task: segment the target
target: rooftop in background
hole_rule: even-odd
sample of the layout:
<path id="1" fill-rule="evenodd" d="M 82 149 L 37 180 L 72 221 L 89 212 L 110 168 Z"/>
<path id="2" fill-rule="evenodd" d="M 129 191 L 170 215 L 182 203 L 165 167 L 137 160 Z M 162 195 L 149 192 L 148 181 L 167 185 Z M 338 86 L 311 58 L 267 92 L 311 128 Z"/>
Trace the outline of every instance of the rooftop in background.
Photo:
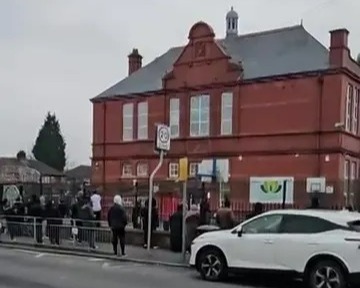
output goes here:
<path id="1" fill-rule="evenodd" d="M 31 159 L 19 160 L 15 157 L 0 157 L 0 171 L 3 167 L 8 166 L 28 167 L 36 170 L 43 176 L 55 176 L 59 177 L 64 176 L 64 173 L 55 169 L 40 161 Z"/>
<path id="2" fill-rule="evenodd" d="M 330 67 L 329 62 L 329 50 L 325 47 L 309 33 L 305 29 L 302 25 L 243 35 L 237 35 L 216 41 L 231 58 L 230 62 L 241 63 L 244 70 L 243 80 L 248 80 L 288 74 L 328 69 Z M 91 100 L 99 100 L 110 97 L 117 97 L 140 94 L 162 90 L 162 79 L 166 74 L 172 70 L 174 63 L 178 58 L 185 46 L 168 49 L 166 53 L 156 58 L 151 62 L 97 96 Z"/>
<path id="3" fill-rule="evenodd" d="M 91 177 L 91 166 L 85 165 L 80 165 L 76 167 L 65 172 L 65 174 L 68 178 L 77 179 L 90 179 Z"/>

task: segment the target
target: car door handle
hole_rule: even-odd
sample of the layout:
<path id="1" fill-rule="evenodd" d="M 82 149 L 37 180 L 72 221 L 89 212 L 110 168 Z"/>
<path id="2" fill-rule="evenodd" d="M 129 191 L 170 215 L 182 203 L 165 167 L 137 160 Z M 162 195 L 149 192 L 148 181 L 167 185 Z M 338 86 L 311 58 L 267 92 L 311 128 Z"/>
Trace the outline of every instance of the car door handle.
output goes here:
<path id="1" fill-rule="evenodd" d="M 275 242 L 273 240 L 267 239 L 263 241 L 265 242 L 263 243 L 268 244 L 272 244 Z"/>

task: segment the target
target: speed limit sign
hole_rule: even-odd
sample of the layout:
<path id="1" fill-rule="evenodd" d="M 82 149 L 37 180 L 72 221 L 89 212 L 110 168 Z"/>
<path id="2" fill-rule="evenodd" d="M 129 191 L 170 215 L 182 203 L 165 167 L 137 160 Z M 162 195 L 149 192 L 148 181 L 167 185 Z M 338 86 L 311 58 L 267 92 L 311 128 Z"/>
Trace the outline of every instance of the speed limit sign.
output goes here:
<path id="1" fill-rule="evenodd" d="M 169 151 L 170 149 L 170 127 L 166 125 L 162 124 L 156 126 L 156 150 Z"/>

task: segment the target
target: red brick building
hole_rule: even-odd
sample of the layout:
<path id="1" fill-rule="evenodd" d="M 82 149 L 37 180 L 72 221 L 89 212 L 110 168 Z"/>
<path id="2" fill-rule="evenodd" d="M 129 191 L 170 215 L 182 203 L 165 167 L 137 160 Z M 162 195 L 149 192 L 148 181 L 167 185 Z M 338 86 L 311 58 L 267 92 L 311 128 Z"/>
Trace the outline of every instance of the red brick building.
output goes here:
<path id="1" fill-rule="evenodd" d="M 329 48 L 323 47 L 302 25 L 243 35 L 238 33 L 238 15 L 231 9 L 226 18 L 226 38 L 216 39 L 213 29 L 205 22 L 198 22 L 191 27 L 186 46 L 172 48 L 142 68 L 142 58 L 136 48 L 129 56 L 129 76 L 119 82 L 93 99 L 93 137 L 92 182 L 104 186 L 107 193 L 111 193 L 110 188 L 135 179 L 146 182 L 149 174 L 157 164 L 158 156 L 154 153 L 153 144 L 156 123 L 167 123 L 171 128 L 172 137 L 171 150 L 166 156 L 165 163 L 157 175 L 158 181 L 177 177 L 178 158 L 189 156 L 190 172 L 194 174 L 195 164 L 204 159 L 215 158 L 226 158 L 230 160 L 230 176 L 231 198 L 245 202 L 249 200 L 248 182 L 250 176 L 293 176 L 296 182 L 293 200 L 299 205 L 308 205 L 309 199 L 305 187 L 305 177 L 325 177 L 334 188 L 334 193 L 326 195 L 326 203 L 342 205 L 345 201 L 343 180 L 358 178 L 360 162 L 359 111 L 360 83 L 360 66 L 351 58 L 348 43 L 349 32 L 344 28 L 330 32 Z"/>

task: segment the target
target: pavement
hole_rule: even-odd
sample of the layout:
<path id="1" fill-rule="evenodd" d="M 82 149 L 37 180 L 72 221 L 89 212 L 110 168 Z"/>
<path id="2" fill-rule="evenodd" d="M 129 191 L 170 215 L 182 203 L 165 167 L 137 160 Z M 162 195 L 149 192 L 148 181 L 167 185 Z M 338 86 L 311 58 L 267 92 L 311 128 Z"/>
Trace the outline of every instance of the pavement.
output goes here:
<path id="1" fill-rule="evenodd" d="M 299 288 L 295 285 L 287 283 L 279 285 L 273 282 L 259 283 L 249 283 L 244 279 L 233 279 L 226 283 L 211 283 L 203 281 L 198 277 L 197 273 L 191 270 L 177 267 L 172 267 L 149 265 L 140 263 L 113 261 L 101 258 L 85 257 L 38 252 L 21 249 L 5 249 L 0 247 L 0 288 L 99 288 L 122 287 L 143 288 L 154 287 L 159 288 L 171 286 L 173 288 L 223 288 L 227 287 L 250 288 L 256 287 L 257 288 Z"/>
<path id="2" fill-rule="evenodd" d="M 108 259 L 117 258 L 113 256 L 112 245 L 109 243 L 96 243 L 98 249 L 89 251 L 87 243 L 82 244 L 74 243 L 68 240 L 61 240 L 61 247 L 50 245 L 49 241 L 45 239 L 44 245 L 34 245 L 34 240 L 29 237 L 23 237 L 17 238 L 15 242 L 10 241 L 7 235 L 1 235 L 0 241 L 1 245 L 10 248 L 17 248 L 25 247 L 26 249 L 39 250 L 47 252 L 52 250 L 57 253 L 84 256 L 92 255 L 94 257 L 104 257 Z M 176 267 L 188 267 L 189 255 L 184 258 L 181 253 L 175 253 L 169 250 L 157 249 L 153 249 L 149 252 L 144 248 L 137 246 L 127 245 L 126 250 L 127 258 L 121 258 L 123 261 L 140 263 L 162 265 Z"/>

